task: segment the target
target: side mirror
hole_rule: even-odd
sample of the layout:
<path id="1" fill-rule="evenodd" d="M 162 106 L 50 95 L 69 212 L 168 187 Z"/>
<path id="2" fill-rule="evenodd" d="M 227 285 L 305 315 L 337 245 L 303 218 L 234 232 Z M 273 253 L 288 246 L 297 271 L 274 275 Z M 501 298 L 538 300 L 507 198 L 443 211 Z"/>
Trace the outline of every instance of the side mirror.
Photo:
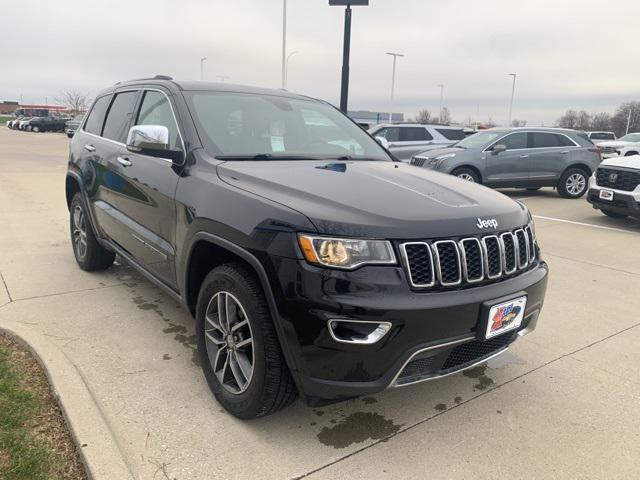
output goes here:
<path id="1" fill-rule="evenodd" d="M 375 140 L 386 149 L 389 149 L 390 144 L 386 138 L 381 136 L 377 136 L 376 135 Z"/>
<path id="2" fill-rule="evenodd" d="M 496 155 L 507 150 L 507 147 L 503 144 L 498 144 L 494 146 L 492 150 L 493 154 Z"/>
<path id="3" fill-rule="evenodd" d="M 169 148 L 169 131 L 167 127 L 160 125 L 138 125 L 131 127 L 127 138 L 126 147 L 131 152 L 154 157 L 168 159 L 176 163 L 182 163 L 184 153 L 179 150 L 173 150 Z"/>

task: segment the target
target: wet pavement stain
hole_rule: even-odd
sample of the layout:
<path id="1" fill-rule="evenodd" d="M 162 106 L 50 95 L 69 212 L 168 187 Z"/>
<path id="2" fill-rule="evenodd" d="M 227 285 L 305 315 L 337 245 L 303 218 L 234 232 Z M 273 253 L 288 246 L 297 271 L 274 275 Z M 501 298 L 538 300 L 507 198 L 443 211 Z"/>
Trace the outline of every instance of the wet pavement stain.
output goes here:
<path id="1" fill-rule="evenodd" d="M 371 412 L 357 412 L 348 416 L 339 423 L 331 427 L 324 427 L 317 436 L 320 442 L 325 445 L 338 449 L 345 448 L 356 443 L 360 443 L 370 440 L 381 440 L 389 436 L 398 432 L 402 426 L 396 424 L 392 421 L 377 413 Z"/>
<path id="2" fill-rule="evenodd" d="M 462 403 L 462 398 L 463 397 L 457 396 L 454 398 L 454 402 L 458 405 Z"/>
<path id="3" fill-rule="evenodd" d="M 313 412 L 315 412 L 317 416 L 322 416 L 326 413 L 324 411 L 320 410 L 316 410 Z"/>
<path id="4" fill-rule="evenodd" d="M 485 374 L 487 366 L 483 365 L 464 371 L 463 375 L 469 378 L 477 379 L 480 382 L 474 386 L 474 388 L 482 391 L 494 384 L 493 380 Z"/>
<path id="5" fill-rule="evenodd" d="M 446 411 L 447 409 L 447 408 L 446 404 L 440 403 L 435 406 L 434 409 L 440 412 Z"/>
<path id="6" fill-rule="evenodd" d="M 368 405 L 377 403 L 378 401 L 376 398 L 372 397 L 364 397 L 361 399 L 365 404 L 369 404 Z"/>
<path id="7" fill-rule="evenodd" d="M 173 358 L 168 354 L 164 354 L 162 358 L 164 360 L 170 360 Z"/>

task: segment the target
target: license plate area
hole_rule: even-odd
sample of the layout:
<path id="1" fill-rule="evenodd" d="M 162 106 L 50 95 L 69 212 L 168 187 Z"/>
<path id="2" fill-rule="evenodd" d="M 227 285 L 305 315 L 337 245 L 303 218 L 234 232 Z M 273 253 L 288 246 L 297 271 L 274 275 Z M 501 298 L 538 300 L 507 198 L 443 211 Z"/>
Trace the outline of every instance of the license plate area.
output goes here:
<path id="1" fill-rule="evenodd" d="M 487 340 L 507 332 L 518 329 L 522 324 L 526 307 L 527 295 L 521 295 L 507 300 L 497 300 L 493 302 L 486 302 L 482 311 L 483 316 L 478 329 L 478 338 Z"/>
<path id="2" fill-rule="evenodd" d="M 614 197 L 614 192 L 610 190 L 604 190 L 604 189 L 599 191 L 599 198 L 606 201 L 613 201 Z"/>

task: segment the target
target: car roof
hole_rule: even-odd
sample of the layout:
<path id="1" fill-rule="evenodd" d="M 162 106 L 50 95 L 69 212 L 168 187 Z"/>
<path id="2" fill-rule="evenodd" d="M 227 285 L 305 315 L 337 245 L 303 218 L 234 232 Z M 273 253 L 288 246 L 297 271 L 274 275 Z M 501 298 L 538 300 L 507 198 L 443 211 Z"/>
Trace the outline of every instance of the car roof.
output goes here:
<path id="1" fill-rule="evenodd" d="M 565 134 L 577 134 L 581 132 L 579 131 L 565 128 L 549 127 L 496 127 L 488 129 L 479 131 L 482 132 L 490 131 L 497 132 L 515 132 L 519 131 L 536 132 L 562 133 Z"/>
<path id="2" fill-rule="evenodd" d="M 465 127 L 452 126 L 446 125 L 434 124 L 414 123 L 406 122 L 404 123 L 382 123 L 373 125 L 373 127 L 429 127 L 441 129 L 456 130 L 463 130 Z"/>
<path id="3" fill-rule="evenodd" d="M 101 91 L 97 96 L 101 96 L 111 93 L 124 87 L 135 86 L 145 86 L 150 85 L 163 86 L 169 90 L 192 91 L 221 92 L 243 93 L 274 96 L 325 102 L 311 97 L 293 93 L 282 89 L 272 89 L 228 83 L 186 80 L 175 80 L 170 77 L 160 75 L 153 77 L 119 82 L 112 86 Z"/>

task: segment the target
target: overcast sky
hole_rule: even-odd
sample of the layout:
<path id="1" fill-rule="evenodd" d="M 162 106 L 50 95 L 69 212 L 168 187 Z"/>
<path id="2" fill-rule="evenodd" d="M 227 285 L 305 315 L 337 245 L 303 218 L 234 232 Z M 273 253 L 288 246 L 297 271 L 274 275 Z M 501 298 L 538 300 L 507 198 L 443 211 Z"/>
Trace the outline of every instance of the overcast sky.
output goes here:
<path id="1" fill-rule="evenodd" d="M 438 113 L 439 84 L 445 84 L 445 102 L 455 121 L 492 119 L 500 124 L 507 120 L 511 83 L 510 71 L 518 74 L 513 117 L 535 124 L 550 124 L 569 108 L 611 112 L 621 101 L 640 100 L 640 0 L 370 0 L 370 7 L 354 7 L 349 109 L 389 110 L 392 59 L 384 53 L 391 50 L 407 55 L 398 62 L 395 110 L 413 116 L 422 107 Z M 180 79 L 199 79 L 201 57 L 206 56 L 205 79 L 216 80 L 217 75 L 230 76 L 230 82 L 278 88 L 281 80 L 282 0 L 18 0 L 0 0 L 3 45 L 0 49 L 0 100 L 19 100 L 22 93 L 25 102 L 41 103 L 67 89 L 77 89 L 91 95 L 117 81 L 165 73 Z M 328 7 L 328 0 L 288 0 L 288 50 L 300 52 L 291 58 L 288 89 L 338 103 L 342 49 L 343 7 Z"/>

